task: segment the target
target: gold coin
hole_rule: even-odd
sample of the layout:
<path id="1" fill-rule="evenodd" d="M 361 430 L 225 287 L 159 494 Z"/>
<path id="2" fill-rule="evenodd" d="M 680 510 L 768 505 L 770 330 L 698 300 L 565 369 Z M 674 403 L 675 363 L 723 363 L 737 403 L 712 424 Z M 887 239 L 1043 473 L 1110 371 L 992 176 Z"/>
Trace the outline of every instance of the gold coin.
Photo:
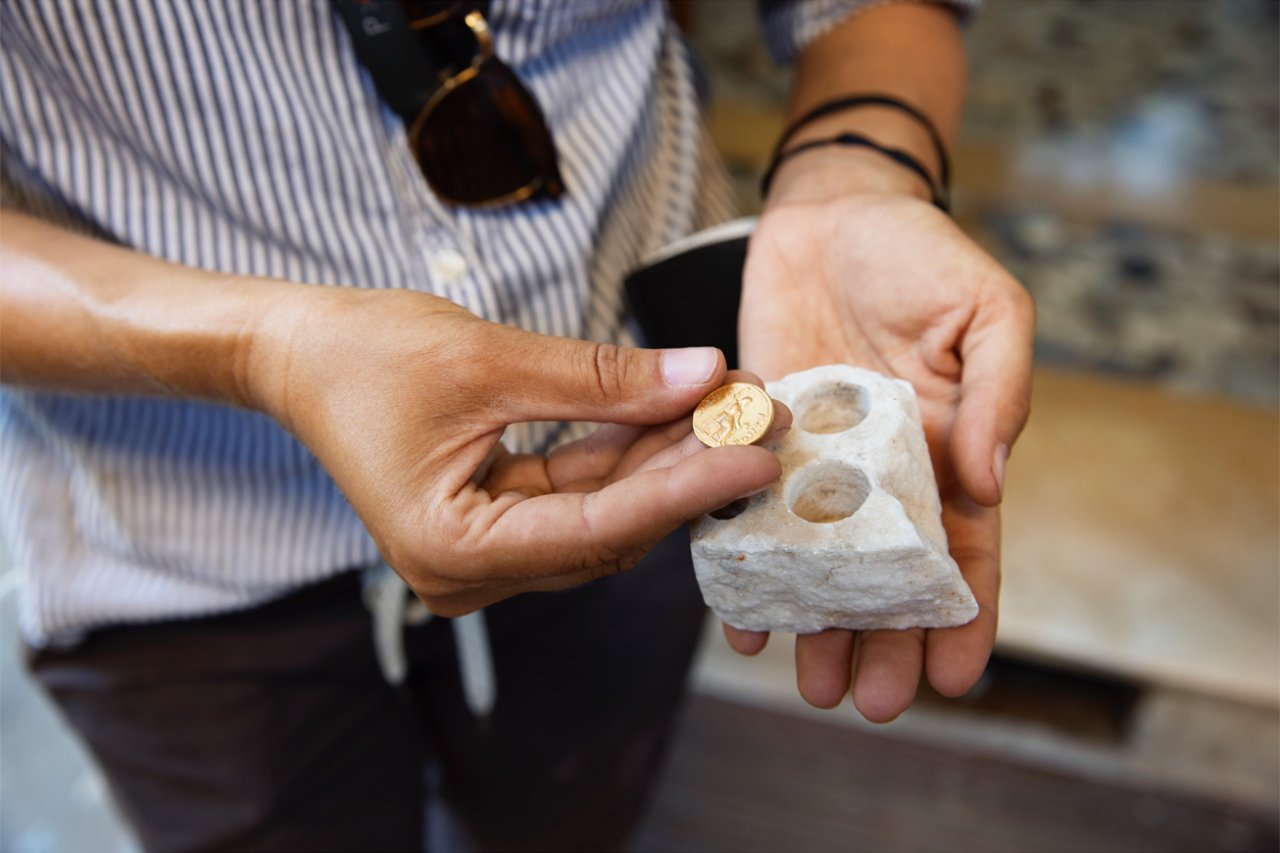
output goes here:
<path id="1" fill-rule="evenodd" d="M 752 444 L 759 441 L 768 433 L 774 418 L 774 404 L 765 390 L 755 385 L 742 382 L 733 382 L 712 391 L 699 403 L 693 414 L 693 431 L 700 441 L 709 447 Z"/>

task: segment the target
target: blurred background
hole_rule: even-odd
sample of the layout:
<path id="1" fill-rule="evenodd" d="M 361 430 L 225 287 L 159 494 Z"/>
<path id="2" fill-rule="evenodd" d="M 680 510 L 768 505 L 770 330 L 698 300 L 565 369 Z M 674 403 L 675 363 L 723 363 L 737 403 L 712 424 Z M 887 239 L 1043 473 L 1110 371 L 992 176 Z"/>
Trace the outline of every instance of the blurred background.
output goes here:
<path id="1" fill-rule="evenodd" d="M 1030 288 L 1040 308 L 1033 418 L 1010 463 L 1005 504 L 1005 580 L 998 652 L 977 690 L 959 702 L 924 694 L 913 709 L 888 727 L 859 724 L 852 708 L 814 712 L 795 693 L 791 644 L 777 636 L 757 660 L 734 657 L 710 624 L 688 711 L 636 850 L 928 850 L 1021 851 L 1276 850 L 1280 845 L 1280 170 L 1280 4 L 1273 0 L 989 0 L 970 30 L 972 72 L 966 124 L 956 151 L 955 213 L 961 224 Z M 17 852 L 133 850 L 112 812 L 102 783 L 21 669 L 12 598 L 16 579 L 5 566 L 0 585 L 0 849 Z M 754 1 L 704 0 L 693 5 L 691 37 L 712 81 L 712 131 L 734 172 L 744 213 L 758 210 L 758 175 L 780 130 L 790 75 L 772 65 L 760 39 Z"/>

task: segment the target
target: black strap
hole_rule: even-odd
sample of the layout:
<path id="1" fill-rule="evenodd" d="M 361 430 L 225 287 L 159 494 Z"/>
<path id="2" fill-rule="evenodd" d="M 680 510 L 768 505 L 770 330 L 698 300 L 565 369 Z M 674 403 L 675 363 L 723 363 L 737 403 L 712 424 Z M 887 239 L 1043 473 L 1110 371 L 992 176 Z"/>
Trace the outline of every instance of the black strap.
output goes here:
<path id="1" fill-rule="evenodd" d="M 939 132 L 929 117 L 919 109 L 894 96 L 875 93 L 849 95 L 824 102 L 806 113 L 788 126 L 774 148 L 774 169 L 786 143 L 799 129 L 820 118 L 845 110 L 865 106 L 881 106 L 893 108 L 910 116 L 923 126 L 930 138 L 939 162 L 939 187 L 935 187 L 935 195 L 948 196 L 951 178 L 950 162 L 946 147 Z M 932 178 L 926 178 L 932 187 Z"/>
<path id="2" fill-rule="evenodd" d="M 945 212 L 949 212 L 949 200 L 946 187 L 935 183 L 930 173 L 914 156 L 903 150 L 884 146 L 865 136 L 847 131 L 834 137 L 806 141 L 776 155 L 762 180 L 761 191 L 762 196 L 766 197 L 774 175 L 779 166 L 787 160 L 802 152 L 822 147 L 833 146 L 862 147 L 877 151 L 918 175 L 929 187 L 933 204 Z"/>
<path id="3" fill-rule="evenodd" d="M 475 52 L 475 42 L 463 20 L 463 12 L 455 12 L 445 23 L 416 32 L 411 28 L 407 8 L 401 0 L 331 0 L 350 36 L 357 57 L 370 74 L 382 100 L 407 123 L 411 123 L 444 81 L 470 62 Z M 488 5 L 487 0 L 474 0 L 465 4 L 436 3 L 444 10 L 452 5 L 484 12 Z"/>

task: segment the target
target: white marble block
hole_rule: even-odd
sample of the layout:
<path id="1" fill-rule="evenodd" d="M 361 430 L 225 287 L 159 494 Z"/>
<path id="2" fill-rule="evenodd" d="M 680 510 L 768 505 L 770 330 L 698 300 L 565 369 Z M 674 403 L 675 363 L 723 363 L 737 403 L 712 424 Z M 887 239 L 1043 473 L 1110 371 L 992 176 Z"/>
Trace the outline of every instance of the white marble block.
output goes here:
<path id="1" fill-rule="evenodd" d="M 783 477 L 765 492 L 694 522 L 691 548 L 697 576 L 705 601 L 725 622 L 743 629 L 811 633 L 833 627 L 862 630 L 957 626 L 973 620 L 979 609 L 948 550 L 937 489 L 913 388 L 906 382 L 847 365 L 829 365 L 793 374 L 767 386 L 770 395 L 791 407 L 796 422 L 774 447 L 783 466 Z"/>

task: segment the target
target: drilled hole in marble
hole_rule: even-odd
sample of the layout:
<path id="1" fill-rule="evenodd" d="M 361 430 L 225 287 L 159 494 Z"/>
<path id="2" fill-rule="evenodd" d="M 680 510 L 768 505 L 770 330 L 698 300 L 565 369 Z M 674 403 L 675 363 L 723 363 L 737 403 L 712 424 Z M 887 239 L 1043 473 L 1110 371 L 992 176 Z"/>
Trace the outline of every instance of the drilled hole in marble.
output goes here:
<path id="1" fill-rule="evenodd" d="M 867 416 L 870 406 L 869 394 L 860 386 L 845 382 L 837 382 L 823 385 L 810 390 L 801 396 L 794 407 L 796 422 L 800 429 L 811 433 L 826 434 L 841 432 L 857 425 Z"/>
<path id="2" fill-rule="evenodd" d="M 735 500 L 724 506 L 707 513 L 713 518 L 721 520 L 728 520 L 736 517 L 746 510 L 749 502 L 749 498 L 741 498 Z"/>
<path id="3" fill-rule="evenodd" d="M 811 464 L 793 477 L 787 489 L 786 498 L 788 506 L 793 513 L 804 520 L 816 523 L 832 523 L 851 517 L 861 506 L 871 492 L 870 484 L 863 472 L 853 466 L 835 462 Z"/>

